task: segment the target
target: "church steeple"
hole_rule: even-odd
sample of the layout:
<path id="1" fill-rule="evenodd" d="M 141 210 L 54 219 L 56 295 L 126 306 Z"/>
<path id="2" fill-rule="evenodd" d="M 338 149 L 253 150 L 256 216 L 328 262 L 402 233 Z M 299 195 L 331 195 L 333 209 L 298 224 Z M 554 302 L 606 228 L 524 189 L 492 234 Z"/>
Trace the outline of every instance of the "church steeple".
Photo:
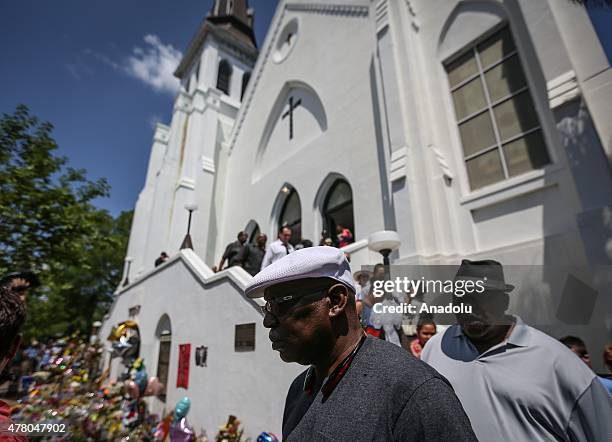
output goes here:
<path id="1" fill-rule="evenodd" d="M 218 26 L 230 32 L 240 39 L 244 42 L 256 47 L 256 43 L 253 29 L 254 11 L 248 7 L 248 0 L 215 0 L 209 13 L 206 19 Z"/>
<path id="2" fill-rule="evenodd" d="M 258 53 L 253 27 L 254 11 L 248 6 L 248 0 L 215 0 L 210 10 L 204 19 L 200 28 L 190 43 L 174 74 L 181 79 L 190 73 L 201 57 L 203 48 L 208 38 L 223 42 L 225 48 L 229 47 L 246 59 L 248 65 L 253 65 Z M 217 61 L 213 70 L 217 70 Z"/>

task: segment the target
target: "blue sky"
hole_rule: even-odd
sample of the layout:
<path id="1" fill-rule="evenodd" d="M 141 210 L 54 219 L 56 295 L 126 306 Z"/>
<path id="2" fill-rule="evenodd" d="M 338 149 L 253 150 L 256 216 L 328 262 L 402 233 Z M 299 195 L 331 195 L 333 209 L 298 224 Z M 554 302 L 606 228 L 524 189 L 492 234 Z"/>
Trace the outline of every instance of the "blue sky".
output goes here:
<path id="1" fill-rule="evenodd" d="M 56 125 L 54 135 L 60 147 L 59 154 L 68 156 L 70 166 L 87 169 L 90 178 L 106 177 L 112 186 L 110 198 L 98 200 L 97 204 L 115 214 L 133 207 L 144 180 L 153 131 L 152 126 L 156 121 L 169 122 L 176 84 L 171 74 L 180 54 L 185 49 L 211 5 L 212 0 L 11 0 L 0 0 L 0 113 L 12 112 L 18 103 L 26 104 L 33 114 Z M 277 2 L 273 0 L 250 0 L 250 6 L 255 8 L 257 44 L 262 44 Z M 608 57 L 612 59 L 612 11 L 592 10 L 592 20 L 599 29 Z"/>
<path id="2" fill-rule="evenodd" d="M 169 122 L 174 98 L 173 63 L 186 48 L 211 5 L 213 0 L 117 0 L 95 1 L 73 0 L 20 0 L 16 1 L 0 1 L 0 113 L 11 113 L 19 103 L 27 104 L 33 114 L 54 124 L 54 136 L 60 147 L 58 154 L 68 156 L 70 166 L 87 169 L 89 178 L 106 177 L 112 186 L 110 198 L 97 200 L 96 204 L 114 214 L 133 208 L 144 181 L 155 121 Z M 277 2 L 273 0 L 250 0 L 249 5 L 255 9 L 255 28 L 258 44 L 262 43 Z"/>

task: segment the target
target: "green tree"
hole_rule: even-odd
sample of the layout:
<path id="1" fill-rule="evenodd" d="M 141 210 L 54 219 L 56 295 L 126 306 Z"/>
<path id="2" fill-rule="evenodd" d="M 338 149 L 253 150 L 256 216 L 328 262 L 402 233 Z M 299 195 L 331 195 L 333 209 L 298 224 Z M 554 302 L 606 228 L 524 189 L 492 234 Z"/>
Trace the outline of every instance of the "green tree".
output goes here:
<path id="1" fill-rule="evenodd" d="M 54 154 L 58 147 L 52 136 L 52 125 L 30 115 L 28 108 L 20 104 L 13 114 L 4 114 L 0 121 L 0 274 L 23 269 L 31 269 L 39 274 L 43 283 L 42 287 L 28 297 L 28 320 L 26 324 L 27 335 L 43 336 L 76 331 L 87 332 L 92 322 L 100 317 L 119 281 L 131 220 L 131 212 L 123 213 L 115 219 L 105 211 L 95 207 L 92 202 L 97 198 L 108 197 L 110 188 L 106 180 L 89 181 L 85 171 L 68 167 L 66 158 Z"/>

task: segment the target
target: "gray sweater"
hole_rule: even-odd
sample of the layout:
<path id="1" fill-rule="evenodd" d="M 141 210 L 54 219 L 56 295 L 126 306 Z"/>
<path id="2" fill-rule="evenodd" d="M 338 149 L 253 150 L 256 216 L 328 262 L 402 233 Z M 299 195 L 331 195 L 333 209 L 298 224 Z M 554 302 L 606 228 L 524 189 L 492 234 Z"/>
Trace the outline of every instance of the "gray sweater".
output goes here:
<path id="1" fill-rule="evenodd" d="M 306 371 L 299 375 L 293 382 L 288 392 L 283 419 L 283 440 L 291 441 L 477 441 L 468 418 L 448 381 L 432 368 L 399 347 L 378 339 L 367 338 L 353 360 L 348 370 L 326 401 L 322 400 L 321 390 L 314 396 L 308 396 L 303 390 Z"/>

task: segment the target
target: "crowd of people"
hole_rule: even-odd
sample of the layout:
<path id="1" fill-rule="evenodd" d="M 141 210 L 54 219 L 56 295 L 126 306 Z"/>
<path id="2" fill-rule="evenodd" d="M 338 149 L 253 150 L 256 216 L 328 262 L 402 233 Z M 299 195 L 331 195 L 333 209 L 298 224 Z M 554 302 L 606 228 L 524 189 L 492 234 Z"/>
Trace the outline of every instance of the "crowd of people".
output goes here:
<path id="1" fill-rule="evenodd" d="M 242 267 L 250 274 L 254 276 L 266 267 L 294 251 L 314 246 L 310 239 L 302 239 L 292 242 L 293 232 L 289 226 L 283 226 L 278 231 L 277 238 L 267 245 L 267 235 L 259 233 L 255 236 L 254 240 L 250 241 L 247 233 L 243 231 L 238 232 L 236 240 L 227 245 L 218 265 L 213 267 L 213 271 L 217 272 L 229 267 L 238 266 Z M 325 228 L 322 232 L 319 245 L 323 245 L 341 248 L 354 242 L 353 235 L 349 228 L 339 224 L 336 227 L 336 235 L 333 239 Z"/>
<path id="2" fill-rule="evenodd" d="M 360 350 L 369 357 L 355 359 L 364 377 L 375 366 L 366 364 L 367 359 L 377 360 L 377 374 L 407 369 L 413 375 L 438 386 L 424 393 L 421 411 L 396 410 L 406 421 L 396 420 L 389 436 L 425 437 L 436 441 L 452 436 L 455 440 L 536 440 L 554 438 L 565 440 L 607 440 L 612 430 L 612 376 L 608 373 L 594 374 L 591 357 L 582 338 L 567 335 L 557 340 L 523 322 L 520 317 L 507 313 L 513 285 L 505 283 L 502 264 L 491 260 L 475 261 L 463 260 L 455 278 L 485 281 L 485 293 L 453 297 L 453 303 L 466 303 L 474 309 L 470 314 L 457 313 L 455 325 L 438 325 L 431 314 L 380 315 L 374 305 L 424 301 L 411 293 L 374 295 L 375 284 L 389 276 L 383 263 L 352 274 L 344 253 L 337 248 L 304 246 L 297 249 L 290 245 L 291 230 L 285 226 L 267 249 L 265 234 L 249 245 L 243 232 L 228 246 L 218 267 L 240 265 L 256 276 L 246 290 L 247 296 L 265 296 L 264 326 L 271 329 L 270 338 L 284 361 L 312 366 L 289 389 L 283 425 L 284 435 L 308 434 L 308 426 L 317 422 L 315 412 L 328 416 L 330 406 L 313 405 L 313 395 L 322 394 L 324 404 Z M 208 441 L 205 431 L 195 431 L 186 418 L 191 400 L 184 398 L 164 417 L 149 412 L 145 397 L 159 395 L 164 386 L 148 374 L 143 360 L 134 356 L 126 365 L 126 371 L 115 381 L 108 380 L 109 370 L 102 362 L 103 351 L 95 323 L 90 337 L 66 336 L 22 342 L 20 330 L 26 318 L 28 290 L 41 284 L 34 275 L 25 271 L 0 278 L 0 393 L 11 402 L 0 401 L 0 440 L 26 441 L 26 434 L 10 429 L 12 424 L 35 422 L 53 429 L 44 434 L 50 440 L 133 440 Z M 238 419 L 233 415 L 219 429 L 215 441 L 240 441 L 243 433 Z M 422 427 L 429 418 L 421 412 L 427 409 L 446 409 L 440 420 L 454 418 L 453 424 L 444 429 Z M 375 388 L 387 391 L 381 405 L 404 393 L 407 398 L 418 393 L 410 386 L 379 385 Z M 336 353 L 340 365 L 332 364 L 320 349 L 333 348 L 339 342 L 347 348 Z M 351 375 L 349 375 L 356 395 L 370 384 Z M 603 353 L 605 366 L 612 372 L 612 345 L 606 346 Z M 334 411 L 352 413 L 345 388 L 339 395 L 348 401 Z M 307 324 L 306 329 L 292 322 L 293 312 L 302 309 L 300 324 Z M 278 439 L 270 433 L 262 433 L 258 441 L 272 442 Z M 298 352 L 293 352 L 285 335 L 289 329 Z M 336 421 L 329 430 L 347 432 L 345 425 Z M 321 308 L 310 308 L 311 302 L 324 302 Z M 70 431 L 69 435 L 59 432 L 62 423 Z M 308 418 L 303 415 L 309 406 L 314 407 Z M 417 359 L 425 363 L 426 370 L 414 363 Z M 304 273 L 293 278 L 287 271 Z M 310 316 L 319 315 L 318 320 L 305 320 Z M 330 272 L 330 277 L 321 276 L 321 272 Z M 415 357 L 410 359 L 400 347 Z"/>

